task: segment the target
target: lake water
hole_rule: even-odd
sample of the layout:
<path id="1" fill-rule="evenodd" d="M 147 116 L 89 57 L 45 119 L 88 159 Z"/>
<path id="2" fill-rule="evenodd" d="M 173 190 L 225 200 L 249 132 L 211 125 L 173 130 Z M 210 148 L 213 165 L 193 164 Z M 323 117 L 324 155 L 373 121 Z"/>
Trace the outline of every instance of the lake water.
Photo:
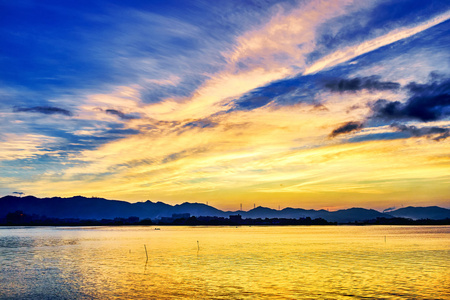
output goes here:
<path id="1" fill-rule="evenodd" d="M 230 227 L 158 227 L 135 226 L 129 227 L 0 227 L 0 298 L 5 299 L 266 299 L 337 299 L 366 298 L 389 299 L 450 299 L 450 226 L 370 226 L 358 227 L 354 226 Z"/>

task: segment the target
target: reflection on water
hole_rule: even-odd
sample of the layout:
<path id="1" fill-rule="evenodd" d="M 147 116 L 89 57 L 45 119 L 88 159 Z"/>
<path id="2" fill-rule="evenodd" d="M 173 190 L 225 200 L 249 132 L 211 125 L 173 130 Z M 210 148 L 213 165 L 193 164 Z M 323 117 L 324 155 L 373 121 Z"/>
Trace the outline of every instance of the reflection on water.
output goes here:
<path id="1" fill-rule="evenodd" d="M 0 298 L 15 299 L 115 299 L 177 299 L 182 298 L 205 299 L 293 299 L 310 298 L 333 299 L 362 298 L 394 299 L 407 298 L 450 299 L 450 226 L 397 227 L 383 226 L 367 226 L 363 227 L 341 226 L 318 227 L 295 226 L 289 227 L 166 227 L 154 231 L 154 227 L 100 227 L 66 228 L 58 227 L 38 228 L 0 227 Z"/>

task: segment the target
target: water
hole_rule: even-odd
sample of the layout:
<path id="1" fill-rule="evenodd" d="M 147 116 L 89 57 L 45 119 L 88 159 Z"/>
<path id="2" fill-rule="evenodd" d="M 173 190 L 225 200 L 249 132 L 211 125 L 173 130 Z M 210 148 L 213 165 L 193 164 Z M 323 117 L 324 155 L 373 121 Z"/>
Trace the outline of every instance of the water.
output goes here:
<path id="1" fill-rule="evenodd" d="M 350 226 L 234 227 L 160 227 L 159 231 L 151 227 L 84 227 L 80 228 L 48 227 L 0 227 L 0 299 L 263 299 L 345 299 L 358 298 L 397 299 L 401 298 L 430 299 L 450 299 L 450 226 L 422 226 L 418 227 L 388 226 L 376 226 L 354 227 Z M 148 253 L 147 263 L 144 243 Z"/>

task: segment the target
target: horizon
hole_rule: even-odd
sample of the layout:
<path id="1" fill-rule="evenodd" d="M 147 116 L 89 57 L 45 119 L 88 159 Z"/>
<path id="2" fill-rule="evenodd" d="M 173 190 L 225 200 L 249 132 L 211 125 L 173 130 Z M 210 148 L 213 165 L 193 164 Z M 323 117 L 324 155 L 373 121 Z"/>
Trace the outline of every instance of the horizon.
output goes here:
<path id="1" fill-rule="evenodd" d="M 0 4 L 0 174 L 0 195 L 20 193 L 49 197 L 79 194 L 134 203 L 143 199 L 154 199 L 172 205 L 185 202 L 205 203 L 222 210 L 260 206 L 275 209 L 281 207 L 337 210 L 350 207 L 366 207 L 380 211 L 391 207 L 428 206 L 450 207 L 450 155 L 450 2 L 439 0 L 320 1 L 312 0 L 227 1 L 209 4 L 202 1 L 127 1 L 108 0 L 97 2 L 25 1 L 17 0 Z"/>
<path id="2" fill-rule="evenodd" d="M 356 208 L 360 208 L 368 210 L 375 210 L 382 213 L 387 213 L 404 208 L 412 207 L 415 208 L 438 207 L 450 210 L 450 207 L 432 205 L 426 206 L 422 206 L 402 205 L 399 207 L 391 207 L 383 209 L 372 208 L 368 207 L 357 206 L 349 207 L 342 207 L 337 209 L 319 208 L 309 208 L 301 207 L 285 206 L 281 206 L 276 208 L 259 205 L 256 205 L 246 210 L 243 206 L 242 209 L 224 208 L 220 208 L 216 206 L 212 205 L 208 203 L 196 202 L 190 202 L 186 201 L 172 204 L 161 201 L 153 200 L 148 199 L 134 202 L 130 202 L 125 200 L 115 199 L 110 199 L 99 197 L 92 196 L 90 197 L 80 195 L 63 197 L 56 196 L 50 197 L 38 197 L 34 195 L 26 195 L 22 196 L 12 195 L 5 195 L 0 198 L 7 197 L 9 196 L 19 198 L 32 197 L 41 199 L 46 198 L 50 199 L 53 198 L 62 198 L 66 199 L 71 198 L 80 197 L 88 199 L 90 198 L 95 199 L 100 199 L 110 201 L 119 201 L 126 202 L 131 204 L 140 203 L 144 203 L 149 201 L 153 203 L 162 203 L 173 207 L 185 204 L 200 204 L 211 207 L 224 212 L 249 212 L 255 209 L 261 208 L 265 208 L 277 211 L 282 211 L 285 209 L 295 209 L 314 210 L 318 211 L 323 210 L 330 212 L 336 212 L 336 211 L 352 209 Z"/>

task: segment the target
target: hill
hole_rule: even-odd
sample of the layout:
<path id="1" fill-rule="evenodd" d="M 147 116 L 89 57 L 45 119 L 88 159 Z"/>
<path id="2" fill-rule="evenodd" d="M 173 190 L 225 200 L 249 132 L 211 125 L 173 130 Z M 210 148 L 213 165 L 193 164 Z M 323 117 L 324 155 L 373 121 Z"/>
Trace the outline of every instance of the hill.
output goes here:
<path id="1" fill-rule="evenodd" d="M 409 218 L 414 220 L 421 219 L 432 219 L 436 220 L 450 218 L 450 210 L 443 208 L 435 206 L 425 207 L 417 207 L 407 206 L 409 207 L 401 208 L 387 213 L 395 217 Z"/>
<path id="2" fill-rule="evenodd" d="M 437 220 L 450 218 L 450 210 L 434 206 L 430 207 L 408 207 L 384 213 L 372 209 L 358 208 L 352 208 L 331 212 L 324 210 L 307 210 L 299 208 L 287 208 L 279 210 L 263 207 L 257 207 L 248 211 L 223 211 L 201 203 L 185 203 L 177 205 L 171 205 L 160 202 L 153 202 L 148 200 L 144 202 L 130 203 L 125 201 L 111 200 L 100 198 L 89 198 L 81 196 L 66 198 L 54 197 L 48 198 L 5 196 L 0 199 L 0 219 L 4 218 L 8 213 L 20 211 L 30 215 L 34 214 L 51 218 L 61 218 L 90 219 L 94 220 L 136 217 L 142 219 L 160 219 L 164 217 L 170 217 L 174 214 L 188 213 L 192 216 L 228 217 L 233 214 L 239 214 L 244 218 L 281 218 L 290 219 L 309 218 L 313 219 L 321 218 L 331 222 L 345 223 L 359 221 L 372 220 L 378 218 L 389 218 L 398 217 L 416 219 L 432 219 Z"/>

